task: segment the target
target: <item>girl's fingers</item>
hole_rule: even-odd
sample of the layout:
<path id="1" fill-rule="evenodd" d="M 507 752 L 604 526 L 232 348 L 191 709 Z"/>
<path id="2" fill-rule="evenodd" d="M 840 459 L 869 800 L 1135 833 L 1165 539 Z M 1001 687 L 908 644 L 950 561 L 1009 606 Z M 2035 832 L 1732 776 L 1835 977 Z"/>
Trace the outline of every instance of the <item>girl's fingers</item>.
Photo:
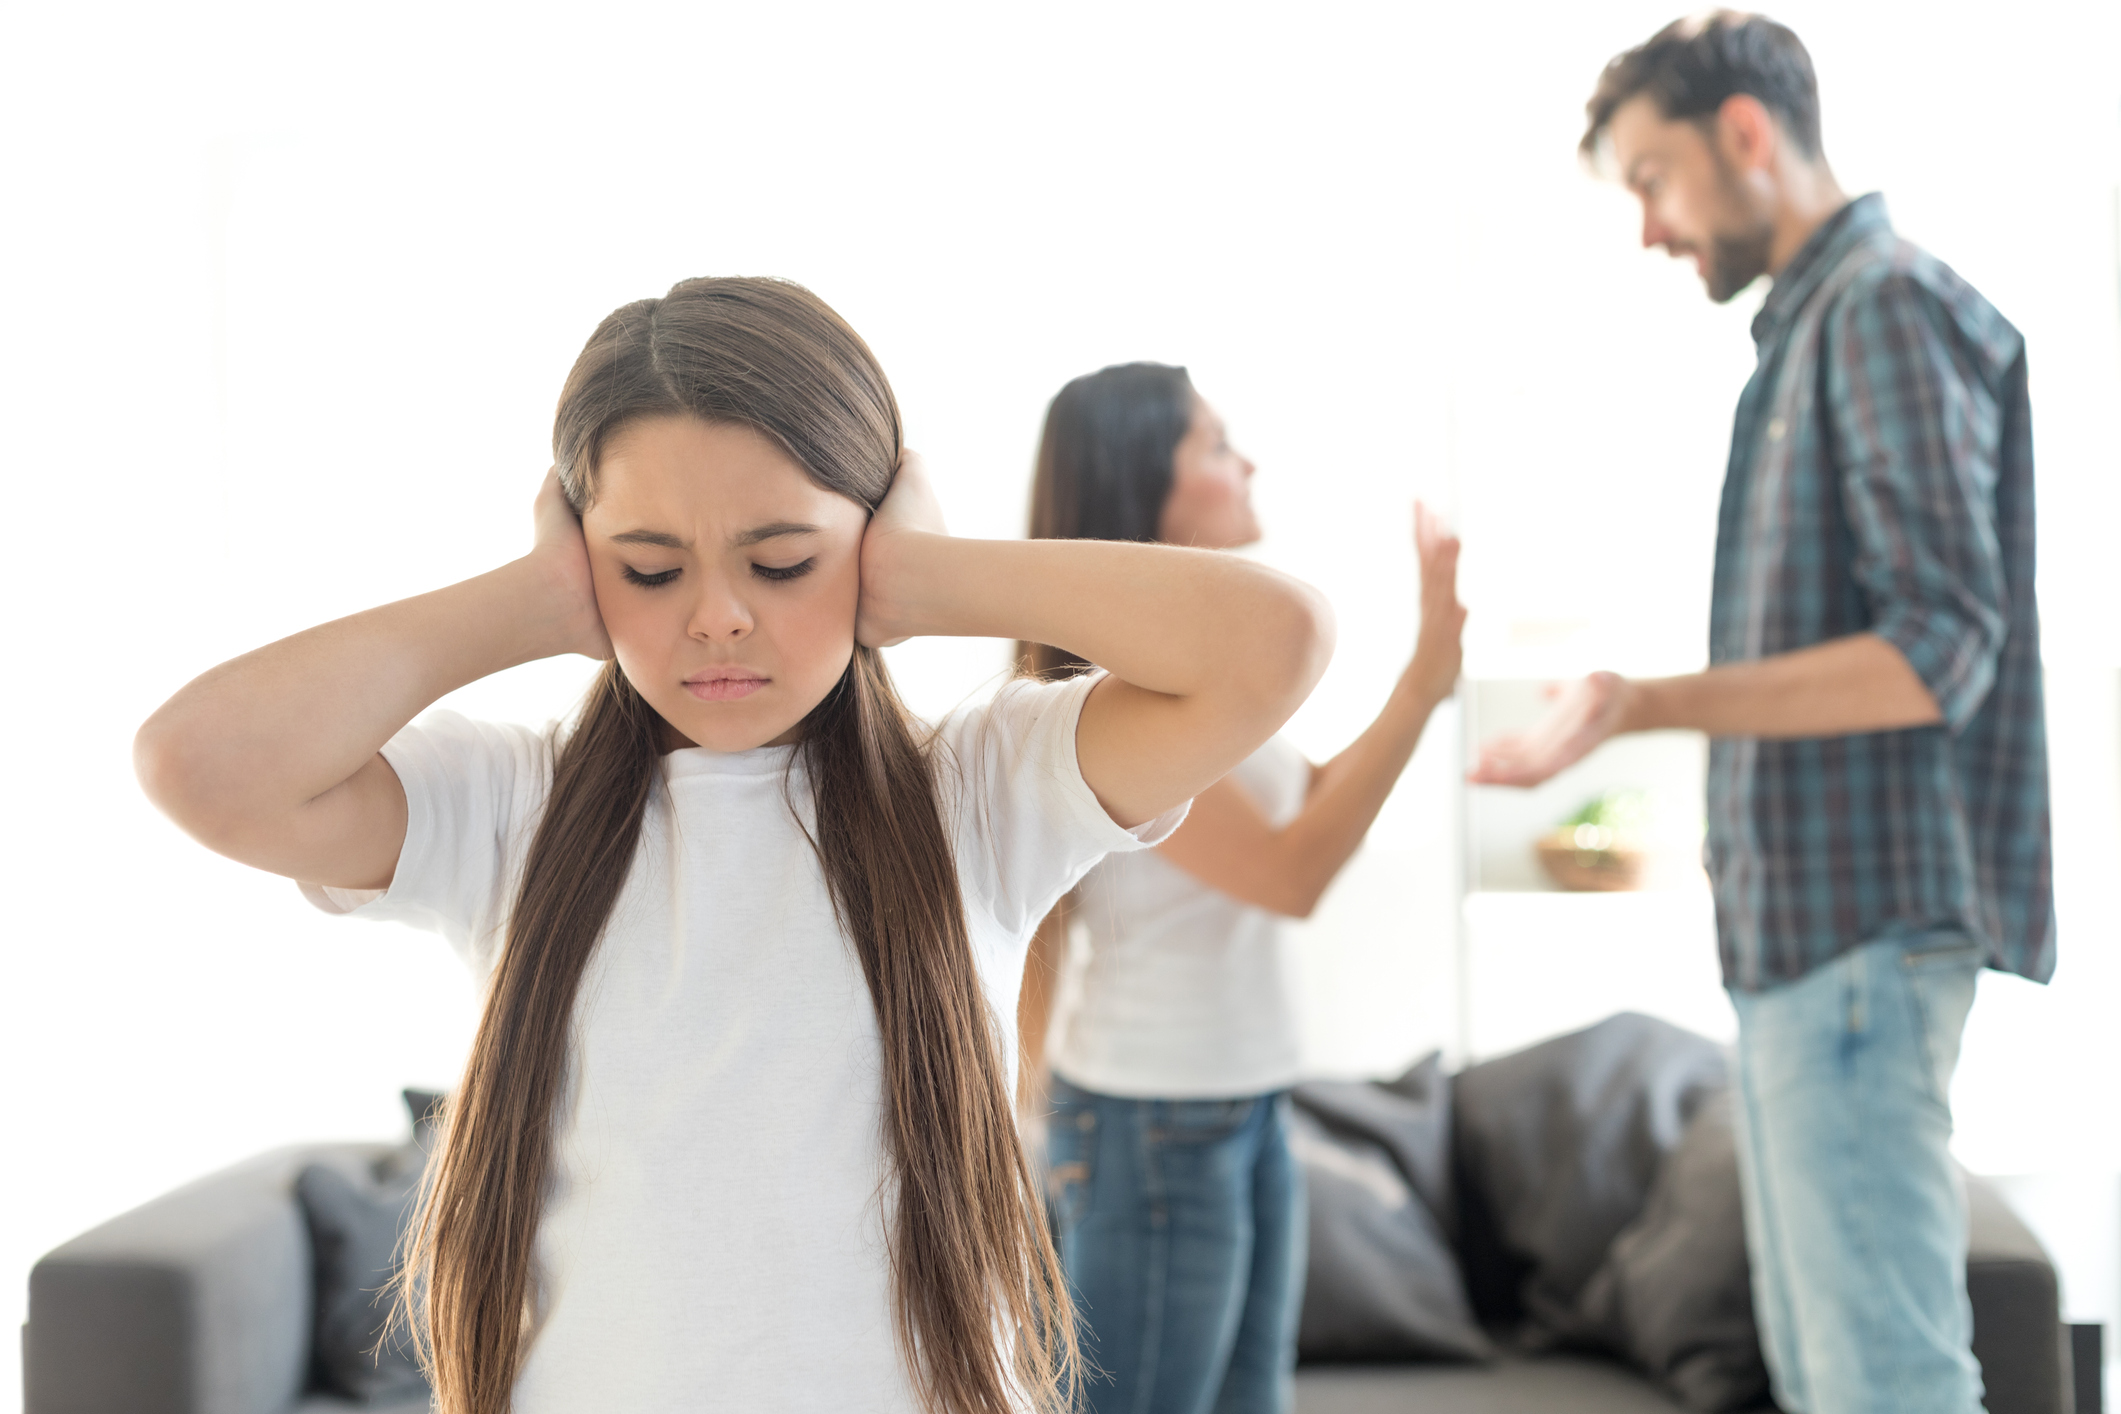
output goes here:
<path id="1" fill-rule="evenodd" d="M 534 502 L 533 511 L 536 537 L 540 542 L 555 538 L 569 538 L 579 534 L 579 520 L 560 483 L 555 469 L 548 469 Z"/>
<path id="2" fill-rule="evenodd" d="M 918 454 L 910 449 L 903 449 L 891 488 L 878 508 L 872 525 L 881 528 L 909 528 L 948 534 L 940 502 L 926 473 L 924 463 Z"/>

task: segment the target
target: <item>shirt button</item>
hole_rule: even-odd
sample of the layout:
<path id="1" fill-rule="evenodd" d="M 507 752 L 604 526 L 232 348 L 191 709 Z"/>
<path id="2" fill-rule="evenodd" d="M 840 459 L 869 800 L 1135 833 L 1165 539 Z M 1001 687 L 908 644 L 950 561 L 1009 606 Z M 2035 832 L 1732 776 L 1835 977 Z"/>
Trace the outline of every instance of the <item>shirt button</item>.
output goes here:
<path id="1" fill-rule="evenodd" d="M 1767 428 L 1767 435 L 1769 440 L 1779 442 L 1783 438 L 1786 429 L 1784 419 L 1779 416 L 1770 419 Z"/>

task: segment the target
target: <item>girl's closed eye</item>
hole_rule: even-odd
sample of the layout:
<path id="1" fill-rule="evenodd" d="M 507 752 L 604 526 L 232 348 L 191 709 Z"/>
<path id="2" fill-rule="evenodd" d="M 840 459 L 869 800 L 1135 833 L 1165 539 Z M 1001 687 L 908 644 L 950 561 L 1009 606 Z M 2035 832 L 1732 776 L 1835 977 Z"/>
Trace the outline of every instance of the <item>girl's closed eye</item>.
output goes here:
<path id="1" fill-rule="evenodd" d="M 628 565 L 621 568 L 622 577 L 629 583 L 646 588 L 654 588 L 670 583 L 679 575 L 680 570 L 676 568 L 658 572 L 644 573 Z"/>
<path id="2" fill-rule="evenodd" d="M 816 566 L 815 556 L 785 567 L 777 567 L 754 563 L 752 567 L 755 574 L 768 581 L 779 582 L 796 579 L 810 572 Z"/>

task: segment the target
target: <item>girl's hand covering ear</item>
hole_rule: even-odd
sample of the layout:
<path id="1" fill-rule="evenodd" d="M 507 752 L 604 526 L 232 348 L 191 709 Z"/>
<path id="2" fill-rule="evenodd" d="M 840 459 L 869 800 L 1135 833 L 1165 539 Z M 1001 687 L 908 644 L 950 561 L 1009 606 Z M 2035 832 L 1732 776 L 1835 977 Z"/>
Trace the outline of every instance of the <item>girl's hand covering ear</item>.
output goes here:
<path id="1" fill-rule="evenodd" d="M 892 600 L 892 566 L 896 555 L 909 549 L 922 535 L 948 535 L 940 504 L 926 475 L 921 457 L 910 449 L 903 451 L 891 489 L 873 514 L 864 534 L 860 565 L 860 595 L 856 624 L 856 640 L 868 647 L 891 646 L 913 636 Z"/>
<path id="2" fill-rule="evenodd" d="M 559 594 L 565 617 L 564 633 L 569 651 L 598 660 L 608 660 L 614 655 L 598 606 L 580 519 L 566 499 L 555 470 L 549 469 L 534 503 L 535 543 L 529 558 L 545 570 Z"/>
<path id="3" fill-rule="evenodd" d="M 1417 500 L 1415 507 L 1415 535 L 1420 577 L 1420 625 L 1416 650 L 1407 671 L 1415 686 L 1428 701 L 1439 702 L 1451 696 L 1462 667 L 1462 632 L 1467 613 L 1457 598 L 1456 575 L 1461 541 L 1445 527 L 1441 517 Z"/>

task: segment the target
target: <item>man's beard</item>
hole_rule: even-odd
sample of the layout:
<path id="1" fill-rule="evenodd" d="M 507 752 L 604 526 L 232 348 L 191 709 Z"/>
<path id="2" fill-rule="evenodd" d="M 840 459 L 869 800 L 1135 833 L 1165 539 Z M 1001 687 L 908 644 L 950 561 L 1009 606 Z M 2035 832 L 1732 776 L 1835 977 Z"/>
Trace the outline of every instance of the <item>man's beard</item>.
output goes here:
<path id="1" fill-rule="evenodd" d="M 1704 279 L 1708 295 L 1716 304 L 1727 302 L 1767 272 L 1774 233 L 1772 223 L 1764 221 L 1738 234 L 1718 234 L 1711 239 Z"/>
<path id="2" fill-rule="evenodd" d="M 1708 296 L 1718 304 L 1728 301 L 1768 271 L 1774 229 L 1771 217 L 1764 213 L 1755 214 L 1755 203 L 1734 170 L 1717 155 L 1717 162 L 1725 207 L 1747 223 L 1736 232 L 1719 232 L 1711 237 L 1703 276 Z"/>

